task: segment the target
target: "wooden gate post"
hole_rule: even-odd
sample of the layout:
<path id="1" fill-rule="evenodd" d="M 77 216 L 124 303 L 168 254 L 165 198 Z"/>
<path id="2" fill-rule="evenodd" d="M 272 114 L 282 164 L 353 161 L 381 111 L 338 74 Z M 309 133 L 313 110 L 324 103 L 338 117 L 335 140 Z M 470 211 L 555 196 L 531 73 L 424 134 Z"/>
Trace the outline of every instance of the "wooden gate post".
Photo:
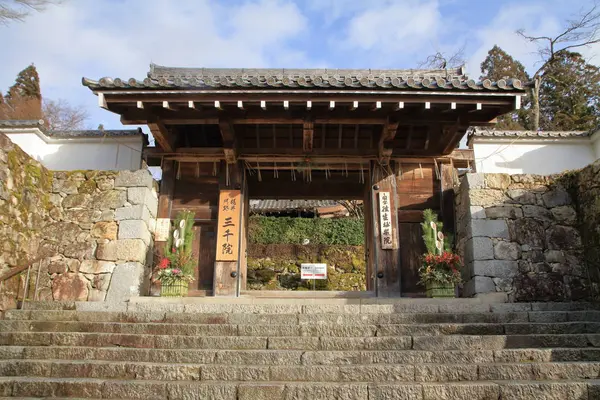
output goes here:
<path id="1" fill-rule="evenodd" d="M 245 279 L 245 251 L 246 203 L 245 199 L 246 195 L 244 169 L 239 163 L 233 164 L 224 164 L 221 174 L 218 210 L 218 219 L 216 243 L 216 254 L 213 287 L 213 296 L 238 296 L 242 285 L 237 285 L 241 279 Z"/>
<path id="2" fill-rule="evenodd" d="M 371 169 L 371 194 L 371 209 L 373 233 L 371 237 L 371 251 L 377 278 L 376 279 L 377 285 L 376 292 L 379 297 L 400 297 L 400 248 L 398 230 L 398 203 L 396 181 L 396 176 L 389 167 L 383 167 L 374 162 Z"/>

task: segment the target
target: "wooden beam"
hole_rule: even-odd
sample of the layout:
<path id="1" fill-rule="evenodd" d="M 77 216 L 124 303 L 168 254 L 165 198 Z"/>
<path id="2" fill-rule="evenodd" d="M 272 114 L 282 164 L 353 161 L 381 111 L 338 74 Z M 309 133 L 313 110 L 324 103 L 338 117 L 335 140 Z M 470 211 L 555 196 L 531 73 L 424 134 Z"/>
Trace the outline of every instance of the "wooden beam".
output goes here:
<path id="1" fill-rule="evenodd" d="M 378 110 L 382 108 L 382 102 L 380 101 L 376 101 L 373 107 L 373 110 Z"/>
<path id="2" fill-rule="evenodd" d="M 478 110 L 482 110 L 482 103 L 477 103 L 476 105 L 476 109 Z"/>
<path id="3" fill-rule="evenodd" d="M 353 101 L 353 105 L 351 106 L 350 110 L 354 111 L 354 110 L 358 109 L 359 102 L 357 101 Z"/>
<path id="4" fill-rule="evenodd" d="M 333 110 L 335 107 L 335 101 L 330 101 L 329 104 L 329 110 Z"/>
<path id="5" fill-rule="evenodd" d="M 144 103 L 141 101 L 137 101 L 137 108 L 140 109 L 144 109 Z"/>
<path id="6" fill-rule="evenodd" d="M 237 162 L 237 158 L 236 139 L 234 130 L 233 126 L 230 121 L 224 120 L 219 120 L 219 127 L 223 142 L 223 149 L 227 163 L 232 164 Z"/>
<path id="7" fill-rule="evenodd" d="M 515 96 L 515 108 L 516 110 L 520 110 L 521 108 L 521 97 L 522 96 L 519 95 Z"/>
<path id="8" fill-rule="evenodd" d="M 223 110 L 222 109 L 220 102 L 221 101 L 215 100 L 214 103 L 214 107 L 219 110 Z"/>
<path id="9" fill-rule="evenodd" d="M 170 218 L 171 203 L 173 198 L 175 183 L 176 172 L 175 167 L 175 162 L 171 160 L 163 160 L 161 168 L 162 170 L 162 177 L 160 182 L 158 207 L 157 218 Z"/>
<path id="10" fill-rule="evenodd" d="M 312 106 L 312 101 L 308 100 L 306 103 L 306 108 L 307 110 L 311 110 Z"/>
<path id="11" fill-rule="evenodd" d="M 452 102 L 450 108 L 452 110 L 456 110 L 457 106 L 456 102 Z"/>
<path id="12" fill-rule="evenodd" d="M 285 110 L 289 110 L 289 102 L 290 101 L 286 100 L 284 101 L 283 102 L 283 107 Z"/>
<path id="13" fill-rule="evenodd" d="M 170 105 L 169 101 L 163 101 L 162 104 L 162 106 L 164 109 L 173 110 L 173 109 Z"/>
<path id="14" fill-rule="evenodd" d="M 149 129 L 157 144 L 164 150 L 169 152 L 173 151 L 174 136 L 167 129 L 163 122 L 159 121 L 153 122 L 148 124 Z"/>
<path id="15" fill-rule="evenodd" d="M 190 101 L 192 100 L 188 101 L 188 108 L 193 109 L 197 108 L 196 107 L 194 101 Z"/>
<path id="16" fill-rule="evenodd" d="M 394 110 L 397 111 L 403 109 L 405 105 L 403 101 L 399 102 L 395 105 Z"/>
<path id="17" fill-rule="evenodd" d="M 267 102 L 263 100 L 263 101 L 260 102 L 261 108 L 264 110 L 268 109 L 267 108 L 266 103 Z"/>
<path id="18" fill-rule="evenodd" d="M 425 109 L 431 109 L 431 102 L 425 102 Z"/>
<path id="19" fill-rule="evenodd" d="M 99 107 L 103 108 L 108 110 L 108 107 L 106 99 L 104 93 L 100 93 L 102 92 L 98 93 L 98 101 Z"/>
<path id="20" fill-rule="evenodd" d="M 304 152 L 309 153 L 313 151 L 313 142 L 314 124 L 312 121 L 306 120 L 308 121 L 304 121 L 303 128 L 303 150 Z"/>
<path id="21" fill-rule="evenodd" d="M 397 133 L 399 122 L 395 121 L 388 121 L 388 123 L 383 127 L 380 138 L 378 143 L 378 147 L 379 161 L 381 165 L 389 165 L 390 158 L 392 154 L 391 141 L 393 141 Z"/>
<path id="22" fill-rule="evenodd" d="M 244 109 L 243 102 L 244 101 L 238 100 L 237 103 L 237 107 L 241 110 L 243 110 Z"/>
<path id="23" fill-rule="evenodd" d="M 411 148 L 411 143 L 413 131 L 413 126 L 411 125 L 409 129 L 408 136 L 407 135 L 407 140 L 405 149 L 408 150 Z"/>

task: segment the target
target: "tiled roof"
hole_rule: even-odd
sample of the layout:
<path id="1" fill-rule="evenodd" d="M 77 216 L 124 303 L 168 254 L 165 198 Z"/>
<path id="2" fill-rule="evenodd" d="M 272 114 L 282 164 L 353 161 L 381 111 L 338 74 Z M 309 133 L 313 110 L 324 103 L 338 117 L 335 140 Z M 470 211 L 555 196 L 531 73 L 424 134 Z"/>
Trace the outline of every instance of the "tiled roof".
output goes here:
<path id="1" fill-rule="evenodd" d="M 105 77 L 98 80 L 83 78 L 82 83 L 91 89 L 159 89 L 228 88 L 315 88 L 352 88 L 391 89 L 410 89 L 485 91 L 524 91 L 523 84 L 519 79 L 501 79 L 497 83 L 486 79 L 482 83 L 469 78 L 462 67 L 443 70 L 424 70 L 414 69 L 408 70 L 338 69 L 223 69 L 166 67 L 152 64 L 145 80 L 139 80 L 134 78 L 126 79 Z"/>
<path id="2" fill-rule="evenodd" d="M 278 211 L 289 210 L 306 210 L 311 211 L 323 207 L 330 207 L 340 205 L 336 201 L 330 200 L 250 200 L 250 210 L 256 212 Z"/>
<path id="3" fill-rule="evenodd" d="M 524 139 L 539 138 L 578 138 L 591 136 L 592 132 L 588 131 L 535 131 L 527 130 L 523 131 L 511 130 L 501 130 L 478 127 L 471 127 L 467 132 L 469 138 L 476 137 L 488 137 Z"/>
<path id="4" fill-rule="evenodd" d="M 45 129 L 43 120 L 0 120 L 0 129 L 5 128 L 39 128 L 46 136 L 56 138 L 89 138 L 112 137 L 118 137 L 135 136 L 143 134 L 141 128 L 124 130 L 77 130 L 57 131 L 53 131 Z"/>

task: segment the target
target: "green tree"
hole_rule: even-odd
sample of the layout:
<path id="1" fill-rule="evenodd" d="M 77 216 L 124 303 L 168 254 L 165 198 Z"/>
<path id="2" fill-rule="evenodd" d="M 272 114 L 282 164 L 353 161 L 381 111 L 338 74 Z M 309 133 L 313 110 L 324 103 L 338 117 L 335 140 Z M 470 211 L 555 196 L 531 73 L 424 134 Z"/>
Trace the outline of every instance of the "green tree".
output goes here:
<path id="1" fill-rule="evenodd" d="M 7 98 L 12 99 L 17 97 L 26 98 L 35 98 L 41 101 L 41 94 L 39 76 L 35 66 L 32 64 L 19 72 L 14 85 L 10 87 L 7 94 Z"/>
<path id="2" fill-rule="evenodd" d="M 587 63 L 580 53 L 565 51 L 556 54 L 553 63 L 549 65 L 544 74 L 540 89 L 540 126 L 546 130 L 591 130 L 600 123 L 600 69 Z"/>
<path id="3" fill-rule="evenodd" d="M 505 78 L 518 79 L 524 83 L 530 80 L 523 64 L 515 59 L 498 46 L 494 45 L 481 65 L 481 80 L 489 79 L 494 82 Z M 522 103 L 522 108 L 512 113 L 503 115 L 497 118 L 497 128 L 501 129 L 520 130 L 531 128 L 530 117 L 530 103 L 527 98 L 523 98 Z"/>

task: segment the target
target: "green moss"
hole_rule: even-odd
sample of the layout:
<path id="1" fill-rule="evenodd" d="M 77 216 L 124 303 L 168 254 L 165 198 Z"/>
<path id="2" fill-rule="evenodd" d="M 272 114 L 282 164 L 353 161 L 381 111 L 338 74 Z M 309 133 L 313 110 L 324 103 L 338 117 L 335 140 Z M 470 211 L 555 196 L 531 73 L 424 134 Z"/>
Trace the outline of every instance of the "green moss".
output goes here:
<path id="1" fill-rule="evenodd" d="M 94 193 L 95 192 L 97 188 L 97 184 L 96 183 L 93 179 L 90 179 L 85 181 L 79 186 L 78 191 L 79 193 L 90 194 Z"/>

